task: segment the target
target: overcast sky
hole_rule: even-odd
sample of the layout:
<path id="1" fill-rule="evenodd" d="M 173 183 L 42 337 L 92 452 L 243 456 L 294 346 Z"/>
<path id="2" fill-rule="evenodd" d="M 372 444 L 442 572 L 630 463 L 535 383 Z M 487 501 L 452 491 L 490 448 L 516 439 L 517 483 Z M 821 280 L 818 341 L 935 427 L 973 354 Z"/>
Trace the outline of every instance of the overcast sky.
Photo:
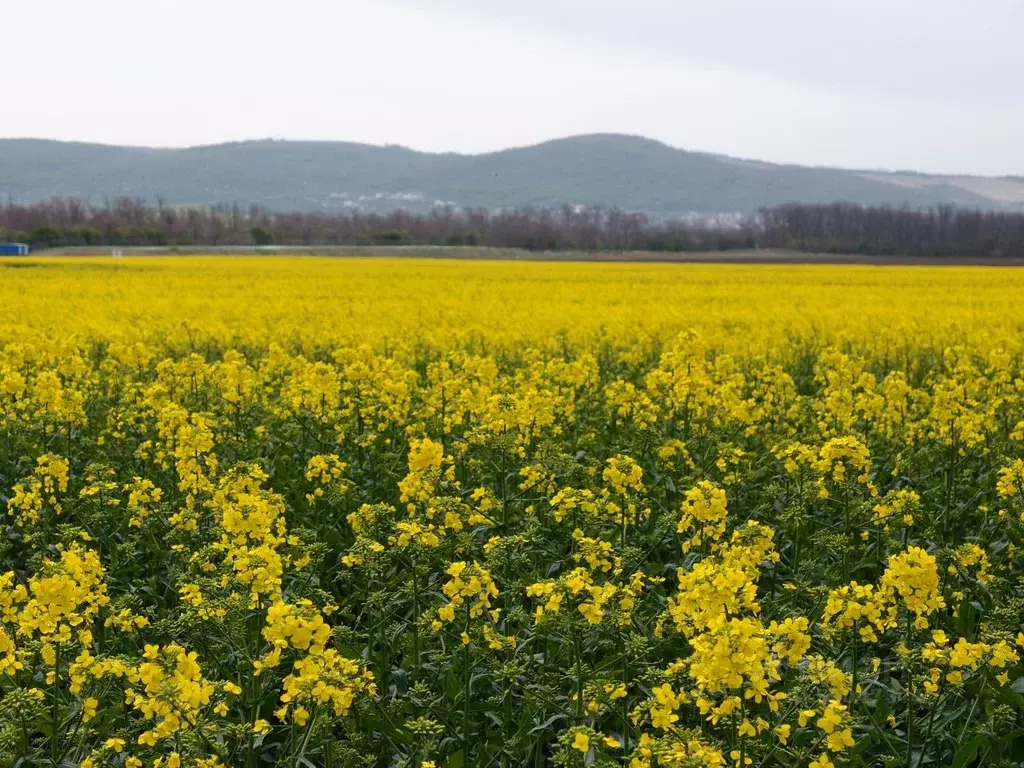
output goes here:
<path id="1" fill-rule="evenodd" d="M 424 150 L 480 152 L 591 131 L 644 134 L 679 147 L 782 162 L 991 174 L 1024 174 L 1024 0 L 538 0 L 39 0 L 30 3 L 10 0 L 4 4 L 3 136 L 26 136 L 162 146 L 182 146 L 252 138 L 326 139 L 401 144 Z"/>

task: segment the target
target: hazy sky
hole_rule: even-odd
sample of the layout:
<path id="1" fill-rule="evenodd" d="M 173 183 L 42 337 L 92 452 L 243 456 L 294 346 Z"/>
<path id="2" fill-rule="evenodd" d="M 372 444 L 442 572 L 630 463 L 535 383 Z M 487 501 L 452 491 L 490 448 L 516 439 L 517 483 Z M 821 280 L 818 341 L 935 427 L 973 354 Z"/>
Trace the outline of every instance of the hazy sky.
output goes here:
<path id="1" fill-rule="evenodd" d="M 1024 0 L 502 0 L 40 0 L 32 2 L 4 2 L 3 136 L 28 136 L 175 147 L 249 138 L 331 139 L 404 144 L 421 150 L 479 152 L 590 131 L 644 134 L 680 147 L 783 162 L 997 174 L 1024 174 Z"/>

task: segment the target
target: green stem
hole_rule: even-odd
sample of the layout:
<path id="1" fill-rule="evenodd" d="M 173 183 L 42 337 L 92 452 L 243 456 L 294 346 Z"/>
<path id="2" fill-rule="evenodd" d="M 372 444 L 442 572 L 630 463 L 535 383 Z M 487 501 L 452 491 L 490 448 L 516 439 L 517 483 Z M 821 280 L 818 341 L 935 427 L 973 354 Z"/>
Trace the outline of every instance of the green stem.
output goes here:
<path id="1" fill-rule="evenodd" d="M 739 734 L 740 757 L 738 763 L 741 768 L 745 765 L 745 745 L 746 739 L 745 735 Z M 746 721 L 745 710 L 745 700 L 742 696 L 740 699 L 740 711 L 741 725 Z"/>
<path id="2" fill-rule="evenodd" d="M 966 719 L 962 730 L 957 742 L 958 748 L 963 742 L 964 736 L 973 718 L 974 713 L 979 701 L 981 700 L 981 695 L 984 689 L 985 682 L 984 680 L 978 694 L 975 698 L 970 711 Z"/>
<path id="3" fill-rule="evenodd" d="M 471 766 L 470 755 L 470 706 L 471 684 L 470 648 L 468 643 L 464 643 L 463 648 L 464 681 L 463 694 L 463 741 L 464 765 Z M 470 625 L 470 608 L 468 600 L 466 606 L 466 632 L 469 633 Z"/>
<path id="4" fill-rule="evenodd" d="M 937 697 L 934 705 L 933 705 L 929 714 L 928 723 L 925 741 L 924 739 L 923 751 L 920 763 L 924 763 L 924 759 L 927 755 L 931 741 L 931 736 L 933 729 L 936 711 L 944 698 L 944 695 L 935 696 Z"/>
<path id="5" fill-rule="evenodd" d="M 59 750 L 60 746 L 59 731 L 59 676 L 62 652 L 62 644 L 58 642 L 55 649 L 55 655 L 54 680 L 52 688 L 52 721 L 51 758 L 55 767 L 59 762 Z"/>
<path id="6" fill-rule="evenodd" d="M 624 742 L 623 747 L 628 749 L 630 738 L 630 726 L 628 714 L 628 696 L 624 696 L 621 700 L 622 704 L 621 716 L 623 721 L 623 730 Z M 624 637 L 621 640 L 621 668 L 622 682 L 624 689 L 628 691 L 629 682 L 628 671 L 628 660 L 626 650 L 626 643 Z"/>
<path id="7" fill-rule="evenodd" d="M 413 606 L 413 621 L 412 625 L 413 645 L 414 671 L 418 671 L 420 664 L 420 649 L 419 624 L 420 611 L 419 594 L 419 589 L 416 560 L 413 556 L 412 561 Z"/>
<path id="8" fill-rule="evenodd" d="M 852 712 L 857 697 L 858 677 L 858 657 L 860 638 L 858 631 L 859 620 L 856 620 L 853 627 L 854 633 L 852 651 L 852 685 L 850 695 L 850 708 Z"/>
<path id="9" fill-rule="evenodd" d="M 844 531 L 845 541 L 843 549 L 843 574 L 844 582 L 849 582 L 849 552 L 851 545 L 849 540 L 851 535 L 850 514 L 849 489 L 844 487 Z"/>
<path id="10" fill-rule="evenodd" d="M 907 705 L 906 709 L 907 715 L 907 727 L 906 732 L 907 738 L 905 763 L 907 768 L 911 768 L 912 764 L 913 724 L 914 724 L 913 709 L 912 680 L 912 665 L 908 656 L 907 663 L 907 670 L 906 693 Z M 906 633 L 906 643 L 908 650 L 911 646 L 912 620 L 908 611 Z"/>

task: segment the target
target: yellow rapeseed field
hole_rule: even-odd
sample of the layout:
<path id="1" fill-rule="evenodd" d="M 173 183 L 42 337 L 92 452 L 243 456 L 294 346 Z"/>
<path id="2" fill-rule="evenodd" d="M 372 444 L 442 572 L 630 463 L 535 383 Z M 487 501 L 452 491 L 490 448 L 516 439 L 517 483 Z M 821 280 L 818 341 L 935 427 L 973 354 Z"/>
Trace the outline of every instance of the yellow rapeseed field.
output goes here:
<path id="1" fill-rule="evenodd" d="M 370 766 L 401 768 L 558 766 L 851 768 L 1024 765 L 1024 357 L 1024 272 L 1009 268 L 710 265 L 249 257 L 55 258 L 0 259 L 0 512 L 0 767 L 167 768 Z"/>
<path id="2" fill-rule="evenodd" d="M 474 346 L 500 350 L 584 348 L 593 352 L 603 344 L 635 351 L 663 342 L 682 330 L 696 330 L 721 350 L 758 357 L 792 354 L 795 347 L 851 342 L 871 352 L 927 347 L 940 351 L 949 345 L 1017 344 L 1024 313 L 1024 274 L 1009 268 L 715 265 L 361 259 L 185 257 L 176 259 L 130 258 L 0 260 L 0 294 L 6 319 L 1 331 L 4 341 L 40 333 L 107 340 L 144 340 L 180 348 L 197 338 L 225 345 L 299 344 L 302 348 L 365 344 L 413 355 L 423 346 L 433 353 Z"/>

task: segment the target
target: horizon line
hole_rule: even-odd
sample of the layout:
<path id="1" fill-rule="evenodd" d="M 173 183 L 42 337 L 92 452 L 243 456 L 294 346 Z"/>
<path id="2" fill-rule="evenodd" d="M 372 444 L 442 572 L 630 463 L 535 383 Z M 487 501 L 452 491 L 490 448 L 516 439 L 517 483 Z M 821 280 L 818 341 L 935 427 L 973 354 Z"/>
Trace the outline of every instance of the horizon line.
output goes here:
<path id="1" fill-rule="evenodd" d="M 169 146 L 158 146 L 142 144 L 121 144 L 109 142 L 27 136 L 0 137 L 0 142 L 35 142 L 155 152 L 179 152 L 226 147 L 237 145 L 278 143 L 293 144 L 349 145 L 379 149 L 398 149 L 430 156 L 482 157 L 534 148 L 550 144 L 581 139 L 602 137 L 637 140 L 657 144 L 678 152 L 783 168 L 801 168 L 859 173 L 875 173 L 947 178 L 1023 179 L 1024 176 L 1012 173 L 996 174 L 922 171 L 909 168 L 861 168 L 822 164 L 806 164 L 740 156 L 706 150 L 680 147 L 640 133 L 596 132 L 559 136 L 531 143 L 511 145 L 497 149 L 475 152 L 462 152 L 454 150 L 437 151 L 420 149 L 401 143 L 377 143 L 344 139 L 323 139 L 291 138 L 275 136 L 234 139 L 209 143 Z"/>

